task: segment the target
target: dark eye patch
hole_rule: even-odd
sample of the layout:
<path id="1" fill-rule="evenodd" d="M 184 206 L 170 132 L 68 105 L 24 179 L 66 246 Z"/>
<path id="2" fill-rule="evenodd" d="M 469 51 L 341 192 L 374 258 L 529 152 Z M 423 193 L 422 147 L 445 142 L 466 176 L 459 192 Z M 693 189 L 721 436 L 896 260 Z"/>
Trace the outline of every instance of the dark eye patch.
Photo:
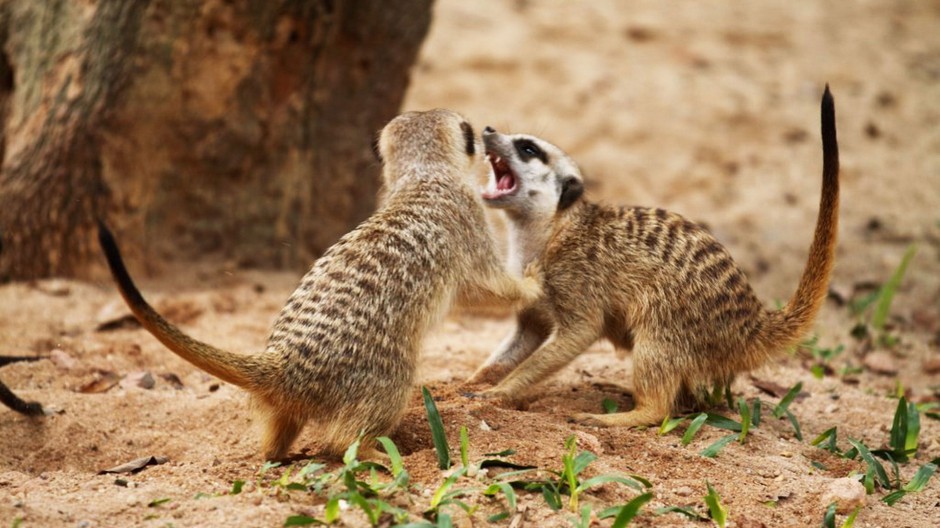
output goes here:
<path id="1" fill-rule="evenodd" d="M 514 146 L 521 159 L 526 162 L 534 158 L 538 159 L 544 164 L 548 165 L 548 156 L 536 143 L 528 139 L 521 138 L 513 141 Z"/>
<path id="2" fill-rule="evenodd" d="M 465 150 L 467 154 L 471 156 L 475 154 L 475 135 L 472 126 L 465 121 L 461 122 L 460 126 L 464 136 L 465 142 Z"/>

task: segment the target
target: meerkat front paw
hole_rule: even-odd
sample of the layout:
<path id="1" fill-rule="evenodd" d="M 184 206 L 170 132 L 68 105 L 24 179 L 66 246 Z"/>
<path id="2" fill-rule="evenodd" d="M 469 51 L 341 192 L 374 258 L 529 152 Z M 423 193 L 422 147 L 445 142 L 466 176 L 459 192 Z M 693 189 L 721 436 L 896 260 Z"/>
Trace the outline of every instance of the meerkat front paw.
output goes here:
<path id="1" fill-rule="evenodd" d="M 529 305 L 535 303 L 544 293 L 542 287 L 544 275 L 541 265 L 537 262 L 532 262 L 526 267 L 523 278 L 521 282 L 521 286 L 522 294 L 520 299 L 524 305 Z"/>
<path id="2" fill-rule="evenodd" d="M 485 385 L 492 386 L 498 383 L 512 371 L 513 365 L 495 363 L 480 368 L 470 379 L 465 382 L 465 385 L 470 386 Z"/>

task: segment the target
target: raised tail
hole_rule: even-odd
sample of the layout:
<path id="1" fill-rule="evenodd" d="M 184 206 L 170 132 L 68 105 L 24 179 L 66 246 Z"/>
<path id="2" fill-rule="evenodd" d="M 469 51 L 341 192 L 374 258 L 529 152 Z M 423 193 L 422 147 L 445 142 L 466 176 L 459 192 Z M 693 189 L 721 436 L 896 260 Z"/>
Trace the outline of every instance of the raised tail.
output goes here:
<path id="1" fill-rule="evenodd" d="M 169 349 L 199 368 L 225 381 L 244 388 L 258 387 L 261 383 L 266 369 L 258 357 L 237 354 L 222 350 L 192 338 L 167 321 L 147 303 L 133 282 L 125 267 L 118 247 L 113 236 L 103 222 L 99 221 L 99 242 L 106 256 L 113 277 L 121 294 L 140 323 L 147 330 Z"/>
<path id="2" fill-rule="evenodd" d="M 834 102 L 827 83 L 821 102 L 821 129 L 823 152 L 822 191 L 814 238 L 811 244 L 808 259 L 795 294 L 781 310 L 772 312 L 758 339 L 765 350 L 769 352 L 796 344 L 810 329 L 827 295 L 829 279 L 834 264 L 838 222 L 839 198 L 839 160 L 835 121 Z"/>

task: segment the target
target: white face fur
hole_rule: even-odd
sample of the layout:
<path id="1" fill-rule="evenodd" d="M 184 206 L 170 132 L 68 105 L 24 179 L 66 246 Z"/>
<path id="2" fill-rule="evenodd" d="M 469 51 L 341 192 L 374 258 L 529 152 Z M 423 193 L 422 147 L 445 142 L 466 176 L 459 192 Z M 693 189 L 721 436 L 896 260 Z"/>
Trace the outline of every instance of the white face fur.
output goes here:
<path id="1" fill-rule="evenodd" d="M 489 182 L 481 195 L 487 206 L 503 209 L 510 217 L 521 219 L 531 219 L 553 215 L 558 211 L 565 209 L 578 200 L 583 193 L 583 179 L 577 165 L 565 152 L 548 142 L 533 136 L 520 134 L 508 135 L 501 134 L 487 126 L 482 135 L 486 156 L 490 166 Z"/>

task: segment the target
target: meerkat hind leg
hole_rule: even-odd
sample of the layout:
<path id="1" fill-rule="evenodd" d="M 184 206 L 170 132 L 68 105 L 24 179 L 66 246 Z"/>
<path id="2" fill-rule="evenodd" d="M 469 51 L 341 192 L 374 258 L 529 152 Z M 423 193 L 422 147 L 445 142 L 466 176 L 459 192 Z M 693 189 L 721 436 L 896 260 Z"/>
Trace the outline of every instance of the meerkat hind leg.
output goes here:
<path id="1" fill-rule="evenodd" d="M 304 425 L 305 421 L 285 412 L 272 408 L 266 408 L 257 412 L 263 423 L 264 430 L 261 442 L 262 451 L 266 460 L 273 461 L 283 460 L 287 455 L 291 446 L 300 433 Z"/>
<path id="2" fill-rule="evenodd" d="M 634 355 L 633 392 L 635 407 L 629 412 L 606 414 L 578 414 L 574 416 L 576 421 L 590 425 L 630 427 L 656 425 L 670 415 L 678 395 L 682 387 L 682 373 L 678 371 L 681 367 L 675 360 L 676 354 L 671 354 L 666 347 L 651 345 L 647 343 L 636 347 Z"/>

